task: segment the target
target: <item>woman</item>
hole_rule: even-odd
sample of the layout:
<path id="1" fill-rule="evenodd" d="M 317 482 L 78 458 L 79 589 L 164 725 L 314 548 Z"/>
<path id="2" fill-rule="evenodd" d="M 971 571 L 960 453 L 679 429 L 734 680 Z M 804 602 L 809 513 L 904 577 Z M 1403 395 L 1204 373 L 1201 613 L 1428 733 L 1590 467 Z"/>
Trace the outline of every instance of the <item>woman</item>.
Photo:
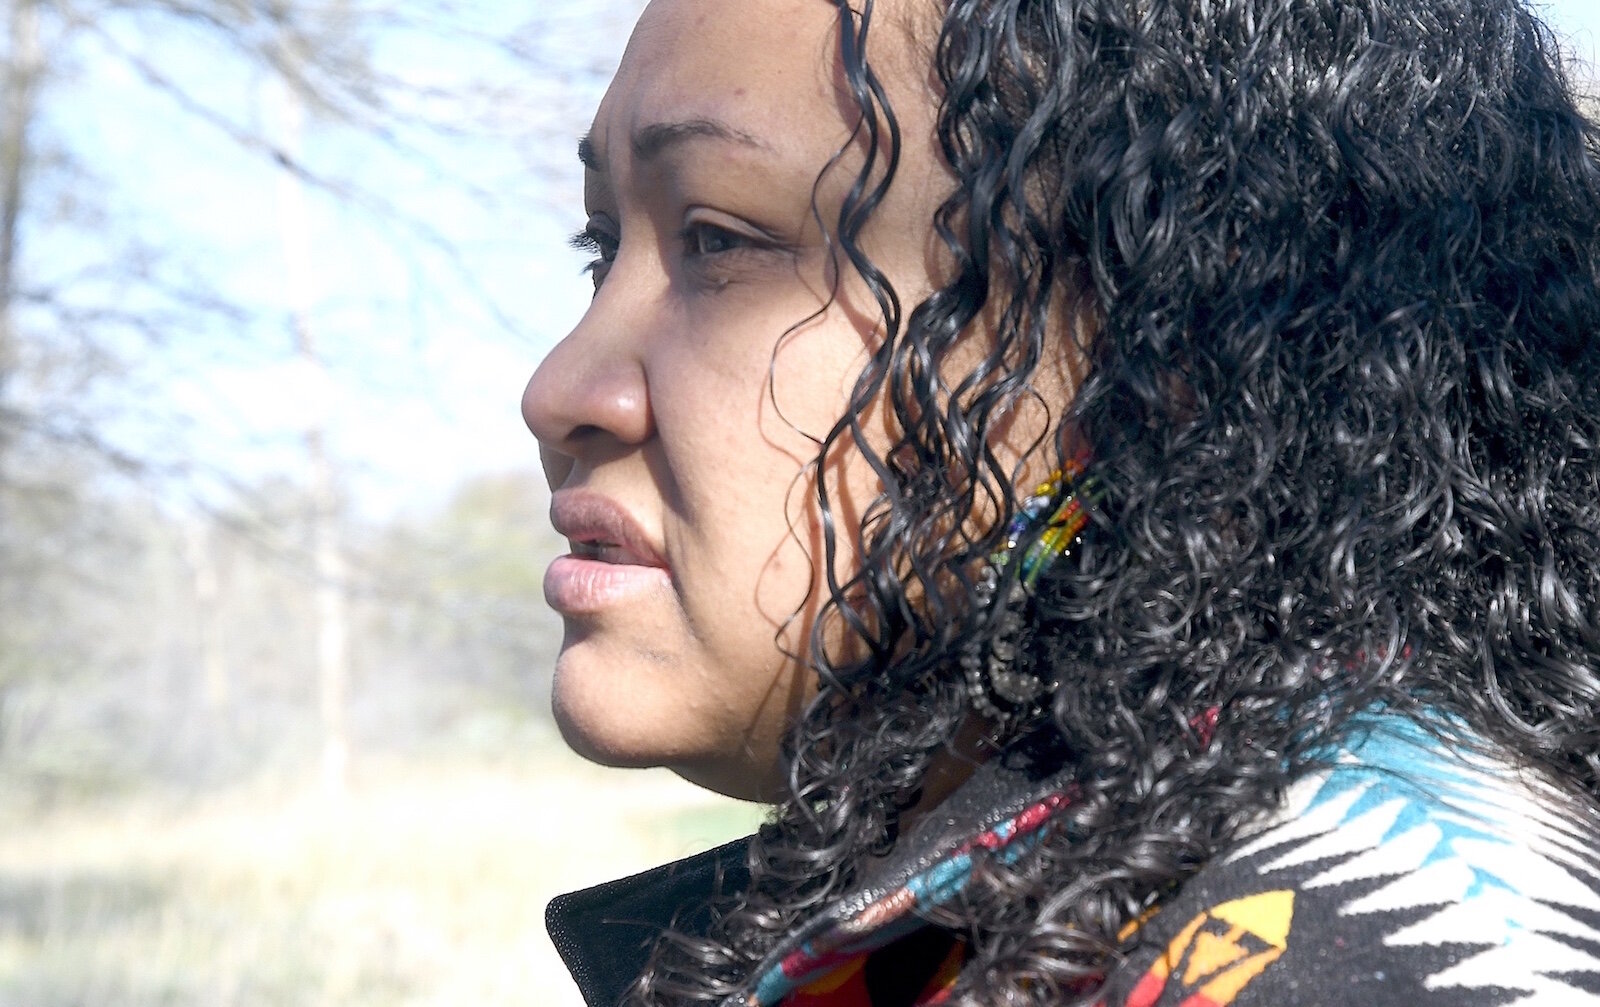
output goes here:
<path id="1" fill-rule="evenodd" d="M 1518 0 L 762 0 L 654 0 L 582 145 L 595 301 L 534 376 L 522 404 L 553 487 L 552 521 L 573 543 L 545 580 L 566 627 L 553 704 L 576 750 L 609 765 L 665 765 L 719 792 L 776 802 L 772 820 L 750 841 L 551 904 L 551 930 L 592 1003 L 894 1004 L 1600 1004 L 1600 346 L 1600 185 L 1593 128 L 1577 112 L 1549 35 Z"/>

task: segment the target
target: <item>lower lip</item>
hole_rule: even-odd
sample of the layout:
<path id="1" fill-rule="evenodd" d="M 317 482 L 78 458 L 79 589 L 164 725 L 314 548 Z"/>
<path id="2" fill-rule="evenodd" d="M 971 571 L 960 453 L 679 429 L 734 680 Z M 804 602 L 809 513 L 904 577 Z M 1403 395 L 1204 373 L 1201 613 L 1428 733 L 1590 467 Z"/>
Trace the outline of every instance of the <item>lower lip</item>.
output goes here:
<path id="1" fill-rule="evenodd" d="M 568 555 L 558 556 L 549 566 L 544 577 L 543 588 L 546 601 L 551 608 L 564 615 L 594 614 L 613 607 L 642 593 L 671 583 L 664 568 L 608 563 Z"/>

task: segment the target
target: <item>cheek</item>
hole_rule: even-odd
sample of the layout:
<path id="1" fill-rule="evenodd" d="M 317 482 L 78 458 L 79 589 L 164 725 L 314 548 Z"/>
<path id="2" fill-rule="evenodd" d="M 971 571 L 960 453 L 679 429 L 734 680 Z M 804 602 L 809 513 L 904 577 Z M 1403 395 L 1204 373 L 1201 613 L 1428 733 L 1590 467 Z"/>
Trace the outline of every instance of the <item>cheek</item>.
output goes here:
<path id="1" fill-rule="evenodd" d="M 797 653 L 810 653 L 811 632 L 831 595 L 824 565 L 831 553 L 832 583 L 847 585 L 859 571 L 860 531 L 868 508 L 883 495 L 883 485 L 866 454 L 882 457 L 894 441 L 880 404 L 871 404 L 856 417 L 865 444 L 858 444 L 854 431 L 845 432 L 831 443 L 819 473 L 826 495 L 826 517 L 818 492 L 817 455 L 821 441 L 840 419 L 848 406 L 850 389 L 866 362 L 862 339 L 851 326 L 837 333 L 831 357 L 819 355 L 824 365 L 813 363 L 803 372 L 788 373 L 788 394 L 778 399 L 780 407 L 794 401 L 795 408 L 780 410 L 815 439 L 805 439 L 805 477 L 793 481 L 784 499 L 790 545 L 774 556 L 767 571 L 771 585 L 762 592 L 763 610 L 790 618 L 784 643 Z M 834 618 L 823 636 L 823 643 L 834 662 L 847 661 L 861 655 Z M 833 541 L 826 539 L 831 526 Z"/>
<path id="2" fill-rule="evenodd" d="M 808 290 L 776 298 L 777 308 L 756 303 L 752 292 L 729 289 L 709 308 L 684 322 L 678 338 L 659 344 L 651 366 L 651 395 L 661 442 L 661 481 L 678 532 L 685 605 L 704 642 L 720 651 L 714 659 L 735 660 L 750 669 L 784 663 L 783 651 L 803 654 L 828 590 L 821 563 L 827 553 L 822 510 L 817 498 L 816 463 L 821 444 L 846 411 L 852 389 L 878 336 L 870 315 L 841 300 L 823 312 Z M 833 444 L 824 473 L 834 541 L 834 577 L 842 583 L 856 570 L 856 539 L 865 508 L 882 487 L 849 434 Z M 859 417 L 872 448 L 880 453 L 890 445 L 881 410 L 874 405 Z"/>

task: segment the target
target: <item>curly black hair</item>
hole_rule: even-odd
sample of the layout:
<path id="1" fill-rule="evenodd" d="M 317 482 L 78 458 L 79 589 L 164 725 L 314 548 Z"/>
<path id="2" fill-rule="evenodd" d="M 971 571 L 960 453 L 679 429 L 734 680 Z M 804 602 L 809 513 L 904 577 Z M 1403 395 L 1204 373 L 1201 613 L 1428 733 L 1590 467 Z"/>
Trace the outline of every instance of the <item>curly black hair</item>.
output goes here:
<path id="1" fill-rule="evenodd" d="M 1052 360 L 1080 355 L 1088 371 L 1071 402 L 1053 402 L 1055 457 L 1086 447 L 1095 492 L 1089 529 L 1069 560 L 1052 567 L 1032 605 L 1032 661 L 1056 685 L 1050 709 L 1001 741 L 1034 746 L 1073 770 L 1077 796 L 1038 851 L 1012 869 L 991 864 L 971 893 L 940 922 L 968 935 L 974 955 L 953 1000 L 961 1004 L 1090 1002 L 1130 920 L 1217 855 L 1374 707 L 1420 716 L 1459 745 L 1486 748 L 1557 785 L 1582 809 L 1600 801 L 1600 139 L 1580 111 L 1551 33 L 1517 0 L 947 0 L 936 45 L 925 43 L 942 88 L 937 137 L 959 184 L 935 220 L 959 267 L 948 283 L 908 311 L 855 241 L 894 177 L 899 131 L 868 56 L 873 4 L 838 2 L 842 62 L 871 152 L 834 227 L 837 246 L 876 295 L 888 330 L 820 454 L 865 453 L 884 489 L 852 536 L 863 558 L 853 578 L 837 581 L 811 647 L 822 687 L 786 741 L 789 793 L 750 847 L 751 886 L 728 897 L 708 935 L 667 934 L 630 996 L 638 1004 L 702 1004 L 729 993 L 776 941 L 850 885 L 864 859 L 894 844 L 899 816 L 918 801 L 926 772 L 973 719 L 955 653 L 990 631 L 972 579 L 1019 503 L 992 434 Z M 859 417 L 886 401 L 898 425 L 899 442 L 874 453 Z M 826 654 L 827 622 L 860 638 L 850 661 Z M 994 324 L 979 361 L 951 352 L 980 327 Z"/>

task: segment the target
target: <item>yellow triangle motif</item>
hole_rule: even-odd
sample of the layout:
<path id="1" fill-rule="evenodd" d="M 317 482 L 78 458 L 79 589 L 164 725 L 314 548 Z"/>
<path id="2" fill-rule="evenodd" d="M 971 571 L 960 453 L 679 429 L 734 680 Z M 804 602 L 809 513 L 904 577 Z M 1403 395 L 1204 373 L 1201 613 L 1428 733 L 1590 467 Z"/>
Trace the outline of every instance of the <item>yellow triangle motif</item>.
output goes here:
<path id="1" fill-rule="evenodd" d="M 1212 917 L 1245 929 L 1273 947 L 1280 949 L 1286 948 L 1293 912 L 1294 892 L 1288 889 L 1267 892 L 1218 905 L 1209 911 Z"/>
<path id="2" fill-rule="evenodd" d="M 1172 978 L 1178 975 L 1183 992 L 1191 994 L 1182 1002 L 1190 1007 L 1229 1007 L 1244 988 L 1285 952 L 1292 925 L 1295 892 L 1288 889 L 1270 891 L 1223 903 L 1197 915 L 1173 940 L 1128 999 L 1129 1007 L 1155 1004 Z"/>

